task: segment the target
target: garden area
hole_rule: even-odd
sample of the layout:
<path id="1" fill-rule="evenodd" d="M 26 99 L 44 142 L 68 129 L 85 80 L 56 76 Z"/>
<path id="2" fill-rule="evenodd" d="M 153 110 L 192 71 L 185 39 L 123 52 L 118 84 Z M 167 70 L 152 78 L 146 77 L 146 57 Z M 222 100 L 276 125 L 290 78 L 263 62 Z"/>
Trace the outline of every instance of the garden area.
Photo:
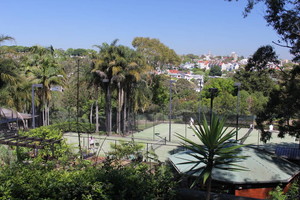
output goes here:
<path id="1" fill-rule="evenodd" d="M 94 45 L 93 49 L 71 48 L 65 49 L 35 45 L 31 46 L 3 45 L 9 43 L 15 43 L 15 37 L 0 34 L 0 199 L 13 200 L 35 199 L 122 200 L 222 199 L 235 200 L 267 199 L 274 200 L 293 200 L 299 198 L 300 158 L 300 76 L 299 1 L 293 0 L 287 1 L 247 0 L 243 15 L 248 16 L 255 6 L 260 3 L 265 6 L 264 19 L 277 33 L 280 39 L 272 44 L 289 49 L 292 58 L 291 62 L 280 60 L 273 46 L 265 45 L 260 47 L 243 63 L 244 58 L 236 55 L 226 56 L 199 56 L 191 54 L 180 55 L 156 38 L 142 37 L 134 37 L 131 43 L 132 47 L 120 44 L 118 39 Z M 238 68 L 222 70 L 222 66 L 231 62 Z"/>

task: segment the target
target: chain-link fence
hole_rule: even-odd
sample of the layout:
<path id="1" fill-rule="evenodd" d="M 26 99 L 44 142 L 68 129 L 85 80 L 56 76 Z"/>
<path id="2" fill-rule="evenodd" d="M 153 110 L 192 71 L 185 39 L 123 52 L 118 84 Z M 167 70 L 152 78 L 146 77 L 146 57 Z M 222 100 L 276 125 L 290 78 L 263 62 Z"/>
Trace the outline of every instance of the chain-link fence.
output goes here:
<path id="1" fill-rule="evenodd" d="M 168 114 L 156 112 L 138 113 L 136 119 L 136 123 L 135 123 L 137 127 L 136 130 L 139 131 L 164 123 L 169 123 L 184 124 L 197 123 L 199 120 L 200 122 L 203 120 L 204 116 L 209 123 L 210 121 L 210 114 L 209 112 L 200 114 L 196 112 L 192 112 L 184 111 L 180 113 L 182 114 L 173 115 L 172 114 L 170 119 L 169 114 Z M 222 116 L 226 118 L 226 126 L 233 127 L 237 127 L 235 126 L 246 128 L 250 127 L 250 125 L 255 123 L 255 116 L 251 115 L 229 115 L 225 116 Z"/>
<path id="2" fill-rule="evenodd" d="M 81 134 L 81 141 L 82 151 L 85 155 L 91 153 L 100 157 L 105 157 L 109 155 L 109 152 L 114 152 L 114 146 L 118 145 L 125 141 L 129 142 L 133 141 L 138 144 L 142 145 L 141 153 L 143 157 L 143 160 L 148 162 L 152 161 L 156 159 L 162 162 L 164 162 L 168 159 L 169 155 L 173 154 L 179 151 L 183 150 L 179 143 L 168 143 L 167 138 L 163 138 L 158 136 L 155 137 L 156 140 L 138 139 L 131 137 L 112 137 L 98 136 L 92 135 L 95 139 L 95 146 L 93 147 L 89 144 L 89 140 L 90 134 Z M 78 135 L 75 133 L 68 133 L 64 135 L 64 136 L 69 144 L 73 146 L 74 153 L 78 153 Z"/>

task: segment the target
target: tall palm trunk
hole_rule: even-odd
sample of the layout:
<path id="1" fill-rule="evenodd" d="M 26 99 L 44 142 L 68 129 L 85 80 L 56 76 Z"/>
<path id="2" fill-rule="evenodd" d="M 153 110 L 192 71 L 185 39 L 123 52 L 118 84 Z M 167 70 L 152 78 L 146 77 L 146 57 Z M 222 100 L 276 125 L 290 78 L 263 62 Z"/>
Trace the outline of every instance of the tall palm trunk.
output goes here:
<path id="1" fill-rule="evenodd" d="M 47 107 L 47 126 L 50 125 L 50 108 L 48 104 Z"/>
<path id="2" fill-rule="evenodd" d="M 94 104 L 93 102 L 90 108 L 90 124 L 93 124 L 93 108 Z"/>
<path id="3" fill-rule="evenodd" d="M 46 126 L 46 116 L 47 118 L 46 111 L 47 106 L 46 99 L 45 90 L 43 87 L 43 92 L 42 96 L 43 94 L 42 99 L 42 126 Z"/>
<path id="4" fill-rule="evenodd" d="M 129 129 L 132 125 L 130 121 L 128 121 L 132 119 L 130 119 L 130 115 L 133 110 L 133 102 L 130 100 L 131 96 L 131 89 L 130 84 L 127 84 L 124 89 L 124 101 L 122 111 L 123 115 L 123 119 L 122 130 L 125 134 L 128 133 Z"/>
<path id="5" fill-rule="evenodd" d="M 105 108 L 106 116 L 106 131 L 109 136 L 111 134 L 112 122 L 112 112 L 111 101 L 111 97 L 110 84 L 109 82 L 106 88 L 106 104 Z"/>
<path id="6" fill-rule="evenodd" d="M 45 108 L 43 106 L 42 113 L 42 125 L 45 126 L 45 116 L 46 118 L 45 113 Z"/>
<path id="7" fill-rule="evenodd" d="M 117 116 L 117 133 L 120 134 L 121 130 L 121 111 L 122 107 L 121 109 L 122 105 L 121 106 L 122 99 L 121 101 L 122 96 L 121 83 L 119 82 L 117 83 L 118 87 L 118 101 Z"/>
<path id="8" fill-rule="evenodd" d="M 125 135 L 128 131 L 127 129 L 128 125 L 128 113 L 130 112 L 127 112 L 128 107 L 127 104 L 127 94 L 128 93 L 124 92 L 124 103 L 122 108 L 123 112 L 123 121 L 122 119 L 123 123 L 122 130 Z"/>
<path id="9" fill-rule="evenodd" d="M 99 89 L 97 86 L 96 91 L 96 99 L 97 97 L 96 102 L 96 108 L 95 106 L 96 112 L 95 110 L 96 114 L 96 128 L 95 132 L 98 133 L 99 131 L 99 110 L 98 103 L 99 93 Z"/>
<path id="10" fill-rule="evenodd" d="M 99 133 L 99 112 L 98 99 L 96 101 L 96 109 L 95 107 L 96 111 L 95 110 L 96 117 L 96 127 L 95 132 L 98 133 Z"/>

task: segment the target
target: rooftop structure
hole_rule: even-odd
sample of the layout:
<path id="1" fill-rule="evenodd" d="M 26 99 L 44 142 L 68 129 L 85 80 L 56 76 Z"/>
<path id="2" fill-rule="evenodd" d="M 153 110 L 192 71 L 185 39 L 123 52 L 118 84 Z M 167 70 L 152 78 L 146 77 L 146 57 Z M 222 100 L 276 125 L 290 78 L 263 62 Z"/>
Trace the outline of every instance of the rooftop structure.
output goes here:
<path id="1" fill-rule="evenodd" d="M 12 109 L 11 109 L 0 107 L 0 124 L 4 124 L 6 123 L 8 124 L 14 122 L 22 121 L 24 128 L 28 128 L 27 125 L 28 124 L 24 121 L 31 119 L 32 117 L 32 115 L 31 114 L 21 113 L 18 112 Z"/>
<path id="2" fill-rule="evenodd" d="M 249 156 L 237 164 L 243 167 L 247 167 L 247 171 L 231 171 L 213 168 L 212 175 L 212 179 L 231 191 L 237 196 L 241 196 L 264 199 L 268 196 L 268 192 L 280 184 L 287 185 L 297 176 L 300 174 L 300 166 L 279 157 L 266 151 L 252 147 L 242 147 L 238 154 L 242 156 Z M 170 156 L 169 159 L 178 173 L 194 176 L 199 176 L 200 172 L 195 173 L 193 174 L 191 170 L 194 166 L 193 164 L 184 163 L 190 160 L 195 160 L 194 156 L 191 156 L 189 151 L 184 151 Z M 204 166 L 204 164 L 200 164 L 194 169 L 198 169 Z"/>

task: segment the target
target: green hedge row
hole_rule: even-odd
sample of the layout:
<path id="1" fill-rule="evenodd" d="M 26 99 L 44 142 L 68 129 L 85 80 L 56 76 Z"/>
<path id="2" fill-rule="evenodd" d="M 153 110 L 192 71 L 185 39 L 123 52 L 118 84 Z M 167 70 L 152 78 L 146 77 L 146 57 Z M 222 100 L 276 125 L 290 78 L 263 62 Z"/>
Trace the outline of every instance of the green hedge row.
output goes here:
<path id="1" fill-rule="evenodd" d="M 174 190 L 176 184 L 173 180 L 172 174 L 164 167 L 159 167 L 151 171 L 148 166 L 141 164 L 137 166 L 123 166 L 113 167 L 110 162 L 101 167 L 94 167 L 89 165 L 78 167 L 65 166 L 68 170 L 62 168 L 58 169 L 55 164 L 47 163 L 42 164 L 35 162 L 29 165 L 25 165 L 20 163 L 15 165 L 3 167 L 0 171 L 0 195 L 1 199 L 12 199 L 16 200 L 31 199 L 41 199 L 45 200 L 56 199 L 69 200 L 67 199 L 88 200 L 96 199 L 111 200 L 131 200 L 174 199 L 175 195 Z"/>

